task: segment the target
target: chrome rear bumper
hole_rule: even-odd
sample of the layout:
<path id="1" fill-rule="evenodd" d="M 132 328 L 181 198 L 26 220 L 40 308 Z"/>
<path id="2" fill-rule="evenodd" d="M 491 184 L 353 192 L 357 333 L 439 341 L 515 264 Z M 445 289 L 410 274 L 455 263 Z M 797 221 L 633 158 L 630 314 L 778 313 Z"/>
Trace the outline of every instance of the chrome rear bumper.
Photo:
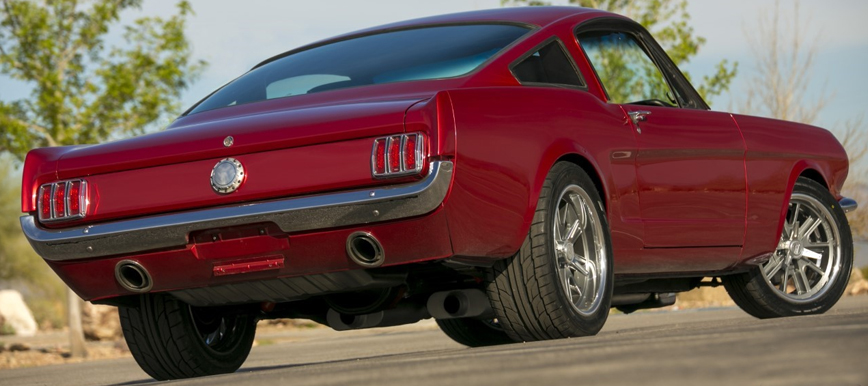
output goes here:
<path id="1" fill-rule="evenodd" d="M 448 161 L 438 161 L 431 164 L 428 176 L 421 181 L 405 185 L 299 197 L 226 207 L 147 217 L 58 230 L 39 227 L 33 215 L 21 216 L 20 221 L 23 232 L 37 253 L 46 260 L 60 261 L 129 254 L 159 249 L 186 246 L 190 232 L 216 228 L 263 222 L 274 222 L 285 232 L 295 232 L 380 222 L 421 215 L 431 212 L 443 202 L 452 179 L 453 163 Z"/>
<path id="2" fill-rule="evenodd" d="M 854 200 L 850 198 L 844 197 L 839 200 L 839 204 L 843 211 L 846 213 L 852 212 L 858 208 L 858 203 Z"/>

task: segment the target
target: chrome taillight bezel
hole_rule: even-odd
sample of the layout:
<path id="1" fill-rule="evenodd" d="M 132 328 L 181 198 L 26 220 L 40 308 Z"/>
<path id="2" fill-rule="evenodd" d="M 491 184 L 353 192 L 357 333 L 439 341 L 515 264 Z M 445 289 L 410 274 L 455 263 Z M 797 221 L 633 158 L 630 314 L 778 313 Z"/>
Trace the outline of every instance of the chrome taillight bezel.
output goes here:
<path id="1" fill-rule="evenodd" d="M 40 221 L 46 223 L 53 222 L 70 221 L 86 217 L 89 204 L 89 198 L 86 180 L 80 179 L 74 180 L 69 180 L 59 181 L 41 185 L 38 190 L 37 201 L 37 215 Z M 64 206 L 62 215 L 57 213 L 54 201 L 57 190 L 62 187 L 63 191 L 63 204 Z M 49 189 L 49 217 L 43 217 L 43 211 L 44 205 L 42 197 L 46 189 Z M 79 194 L 77 198 L 70 197 L 69 191 L 73 183 L 79 183 Z M 76 214 L 70 211 L 71 206 L 70 203 L 77 199 L 79 204 L 79 210 Z"/>
<path id="2" fill-rule="evenodd" d="M 376 138 L 373 143 L 371 158 L 371 171 L 373 178 L 379 179 L 384 178 L 391 178 L 412 175 L 421 173 L 426 163 L 425 142 L 426 144 L 425 135 L 421 133 L 410 133 Z M 412 150 L 415 162 L 415 167 L 411 168 L 407 168 L 405 156 L 407 141 L 411 138 L 415 138 L 415 146 Z M 390 149 L 394 141 L 399 141 L 399 146 L 398 171 L 391 171 L 393 167 L 390 157 Z M 378 144 L 382 142 L 385 144 L 384 163 L 384 172 L 378 172 L 377 165 L 377 152 Z"/>

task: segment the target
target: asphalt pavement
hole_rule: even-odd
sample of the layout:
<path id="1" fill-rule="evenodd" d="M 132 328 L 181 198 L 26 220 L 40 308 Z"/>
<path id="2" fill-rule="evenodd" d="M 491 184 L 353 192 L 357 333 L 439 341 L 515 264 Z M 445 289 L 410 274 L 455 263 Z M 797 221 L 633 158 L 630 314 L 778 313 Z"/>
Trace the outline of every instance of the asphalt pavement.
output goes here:
<path id="1" fill-rule="evenodd" d="M 233 374 L 170 382 L 179 385 L 251 385 L 266 384 L 299 385 L 554 385 L 634 384 L 649 385 L 868 385 L 868 296 L 843 298 L 836 307 L 824 315 L 761 320 L 755 319 L 735 308 L 656 312 L 612 315 L 601 333 L 591 337 L 470 349 L 452 342 L 430 321 L 403 327 L 344 332 L 321 329 L 288 331 L 270 330 L 256 336 L 259 342 L 242 368 Z M 0 385 L 85 385 L 108 384 L 131 385 L 156 383 L 140 370 L 132 359 L 110 360 L 0 371 Z"/>

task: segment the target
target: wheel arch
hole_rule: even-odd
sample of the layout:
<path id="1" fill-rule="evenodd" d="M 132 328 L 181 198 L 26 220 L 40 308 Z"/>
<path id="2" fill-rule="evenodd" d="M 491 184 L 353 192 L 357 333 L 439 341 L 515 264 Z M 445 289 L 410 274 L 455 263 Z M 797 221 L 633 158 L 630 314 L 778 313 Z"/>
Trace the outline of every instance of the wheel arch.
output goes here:
<path id="1" fill-rule="evenodd" d="M 803 177 L 816 182 L 826 189 L 830 189 L 827 177 L 821 172 L 822 168 L 815 162 L 811 160 L 799 160 L 793 165 L 788 179 L 787 186 L 784 196 L 783 202 L 781 204 L 776 234 L 780 235 L 782 231 L 789 205 L 789 201 L 796 183 L 799 178 Z M 835 196 L 835 191 L 831 193 Z"/>
<path id="2" fill-rule="evenodd" d="M 605 186 L 595 165 L 582 155 L 577 153 L 568 153 L 557 158 L 555 162 L 550 165 L 549 169 L 559 162 L 568 162 L 577 165 L 585 171 L 591 179 L 602 201 L 605 210 L 607 210 L 609 205 Z M 538 194 L 536 198 L 540 198 Z"/>

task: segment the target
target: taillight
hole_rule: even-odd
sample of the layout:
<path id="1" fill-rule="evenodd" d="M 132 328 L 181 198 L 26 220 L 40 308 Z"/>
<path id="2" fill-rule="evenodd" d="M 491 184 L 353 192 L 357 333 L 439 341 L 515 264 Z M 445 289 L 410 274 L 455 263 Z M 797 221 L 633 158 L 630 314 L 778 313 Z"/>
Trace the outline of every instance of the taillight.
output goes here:
<path id="1" fill-rule="evenodd" d="M 372 167 L 374 175 L 384 174 L 386 171 L 386 144 L 387 140 L 383 138 L 375 140 L 374 150 L 374 154 L 373 158 Z"/>
<path id="2" fill-rule="evenodd" d="M 399 136 L 394 137 L 390 137 L 388 140 L 388 173 L 401 173 L 401 142 L 402 138 Z"/>
<path id="3" fill-rule="evenodd" d="M 61 182 L 54 185 L 54 189 L 53 200 L 53 208 L 52 210 L 55 218 L 61 218 L 66 217 L 66 182 Z"/>
<path id="4" fill-rule="evenodd" d="M 384 178 L 407 175 L 417 174 L 421 172 L 425 163 L 425 150 L 424 152 L 425 137 L 420 133 L 413 133 L 380 138 L 374 141 L 372 160 L 372 173 L 375 178 Z"/>
<path id="5" fill-rule="evenodd" d="M 402 165 L 405 170 L 416 170 L 417 144 L 417 135 L 409 135 L 404 137 L 402 147 L 403 151 L 403 155 L 402 159 L 403 165 Z"/>
<path id="6" fill-rule="evenodd" d="M 87 211 L 88 202 L 86 181 L 82 180 L 72 180 L 45 184 L 40 187 L 39 194 L 38 209 L 40 221 L 46 222 L 64 220 L 69 220 L 81 218 L 85 216 Z"/>
<path id="7" fill-rule="evenodd" d="M 82 181 L 72 181 L 68 183 L 67 193 L 68 192 L 66 199 L 68 208 L 70 215 L 77 214 L 82 214 L 81 209 L 81 201 L 82 193 L 81 189 Z"/>

